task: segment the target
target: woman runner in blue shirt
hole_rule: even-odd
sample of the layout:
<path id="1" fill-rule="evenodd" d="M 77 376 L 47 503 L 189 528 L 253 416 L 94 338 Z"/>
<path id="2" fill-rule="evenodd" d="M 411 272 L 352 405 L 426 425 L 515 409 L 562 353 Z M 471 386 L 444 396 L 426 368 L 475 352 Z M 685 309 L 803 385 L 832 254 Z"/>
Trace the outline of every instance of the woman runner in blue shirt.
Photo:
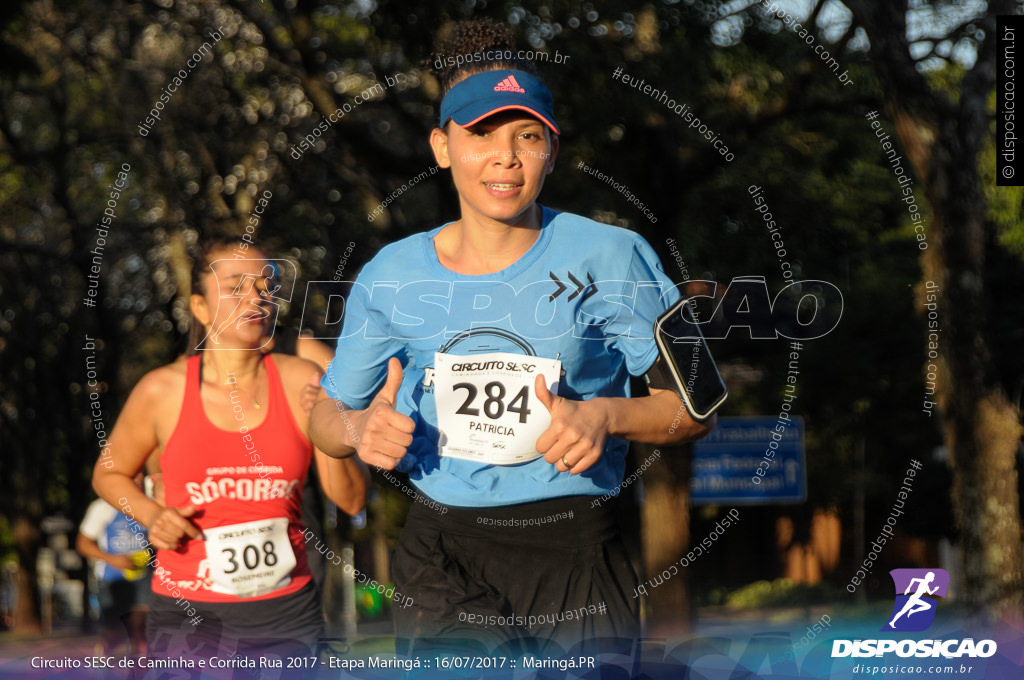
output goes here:
<path id="1" fill-rule="evenodd" d="M 652 390 L 649 396 L 630 396 L 629 377 L 644 375 L 658 359 L 652 323 L 679 296 L 650 246 L 638 234 L 538 205 L 537 198 L 558 157 L 558 132 L 550 93 L 528 62 L 518 62 L 509 30 L 483 21 L 459 23 L 438 58 L 454 66 L 442 73 L 441 117 L 429 140 L 439 167 L 450 169 L 460 202 L 460 219 L 384 247 L 362 270 L 347 301 L 342 334 L 312 415 L 311 438 L 328 456 L 355 456 L 380 470 L 406 472 L 418 492 L 390 565 L 395 587 L 411 604 L 394 609 L 398 651 L 417 654 L 433 647 L 457 648 L 459 639 L 491 653 L 496 647 L 549 654 L 593 649 L 592 640 L 638 636 L 638 601 L 631 597 L 637 582 L 610 506 L 590 501 L 621 486 L 628 440 L 667 445 L 696 440 L 709 432 L 715 421 L 693 422 L 674 391 Z"/>

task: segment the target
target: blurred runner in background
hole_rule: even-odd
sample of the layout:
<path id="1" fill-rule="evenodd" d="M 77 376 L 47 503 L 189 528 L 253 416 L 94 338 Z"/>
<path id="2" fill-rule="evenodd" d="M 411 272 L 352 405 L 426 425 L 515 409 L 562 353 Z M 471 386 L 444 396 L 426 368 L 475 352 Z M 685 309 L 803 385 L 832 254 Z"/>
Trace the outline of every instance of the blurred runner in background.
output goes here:
<path id="1" fill-rule="evenodd" d="M 111 655 L 117 647 L 119 641 L 127 631 L 130 654 L 137 656 L 146 655 L 145 626 L 152 571 L 147 565 L 150 560 L 145 529 L 102 499 L 96 499 L 89 506 L 80 526 L 75 548 L 81 555 L 93 561 L 98 593 L 103 654 Z"/>
<path id="2" fill-rule="evenodd" d="M 309 653 L 324 630 L 323 614 L 306 556 L 305 528 L 301 518 L 302 489 L 311 461 L 315 460 L 326 495 L 348 514 L 358 513 L 365 501 L 367 474 L 359 460 L 333 460 L 314 450 L 307 435 L 310 398 L 323 369 L 300 357 L 263 353 L 280 284 L 273 266 L 261 251 L 250 247 L 245 260 L 232 257 L 232 240 L 208 242 L 194 260 L 190 306 L 194 319 L 189 355 L 148 373 L 133 389 L 111 433 L 108 452 L 100 457 L 94 470 L 94 487 L 101 496 L 144 525 L 157 552 L 147 628 L 150 655 L 167 657 L 223 655 L 226 651 L 258 656 L 265 652 Z M 148 497 L 130 481 L 154 451 L 158 452 L 164 504 Z"/>

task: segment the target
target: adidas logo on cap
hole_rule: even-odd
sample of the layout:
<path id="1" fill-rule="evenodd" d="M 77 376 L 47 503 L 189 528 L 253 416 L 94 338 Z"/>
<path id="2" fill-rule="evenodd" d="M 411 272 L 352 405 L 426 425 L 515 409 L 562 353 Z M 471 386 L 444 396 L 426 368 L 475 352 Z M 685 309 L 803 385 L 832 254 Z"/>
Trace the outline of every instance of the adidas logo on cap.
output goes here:
<path id="1" fill-rule="evenodd" d="M 501 92 L 506 91 L 520 93 L 525 93 L 526 91 L 519 84 L 516 80 L 514 75 L 509 75 L 494 87 L 494 92 Z"/>

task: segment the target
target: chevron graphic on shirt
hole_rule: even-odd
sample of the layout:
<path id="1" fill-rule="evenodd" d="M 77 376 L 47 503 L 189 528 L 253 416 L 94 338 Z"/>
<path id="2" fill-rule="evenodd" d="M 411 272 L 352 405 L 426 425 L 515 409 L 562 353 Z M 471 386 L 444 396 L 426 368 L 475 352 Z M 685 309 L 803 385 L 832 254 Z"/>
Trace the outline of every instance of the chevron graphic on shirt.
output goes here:
<path id="1" fill-rule="evenodd" d="M 575 292 L 568 296 L 567 300 L 571 301 L 582 294 L 580 303 L 599 291 L 591 274 L 587 271 L 586 276 L 589 283 L 585 284 L 569 270 L 568 277 L 576 288 Z M 569 288 L 566 284 L 561 281 L 553 272 L 549 272 L 549 277 L 556 283 L 558 287 L 556 291 L 549 295 L 549 301 L 553 302 L 560 294 Z"/>
<path id="2" fill-rule="evenodd" d="M 521 93 L 527 92 L 518 83 L 514 76 L 515 75 L 510 75 L 494 86 L 494 91 L 498 92 L 507 91 Z"/>

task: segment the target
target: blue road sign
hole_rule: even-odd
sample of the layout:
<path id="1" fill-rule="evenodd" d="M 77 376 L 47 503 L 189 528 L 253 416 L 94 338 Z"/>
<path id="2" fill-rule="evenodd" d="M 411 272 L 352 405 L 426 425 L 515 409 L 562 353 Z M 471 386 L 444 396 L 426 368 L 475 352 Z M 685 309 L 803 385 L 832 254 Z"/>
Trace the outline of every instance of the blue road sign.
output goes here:
<path id="1" fill-rule="evenodd" d="M 695 446 L 691 484 L 691 501 L 694 505 L 799 503 L 806 501 L 806 475 L 803 418 L 796 416 L 782 422 L 781 433 L 776 429 L 780 422 L 777 416 L 764 417 L 719 417 L 716 427 L 707 437 L 697 442 Z"/>

